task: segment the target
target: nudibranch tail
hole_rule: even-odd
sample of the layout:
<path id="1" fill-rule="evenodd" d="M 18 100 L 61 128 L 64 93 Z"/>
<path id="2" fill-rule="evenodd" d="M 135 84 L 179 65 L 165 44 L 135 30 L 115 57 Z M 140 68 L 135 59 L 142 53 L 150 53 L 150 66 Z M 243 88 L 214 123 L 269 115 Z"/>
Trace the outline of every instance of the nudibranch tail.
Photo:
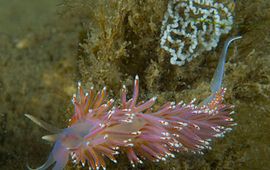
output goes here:
<path id="1" fill-rule="evenodd" d="M 214 96 L 221 88 L 224 75 L 224 68 L 226 60 L 226 58 L 229 46 L 233 41 L 237 40 L 242 38 L 242 36 L 235 36 L 237 37 L 232 37 L 228 39 L 227 39 L 225 43 L 221 54 L 220 57 L 217 68 L 211 81 L 211 86 L 210 84 L 211 90 L 211 95 L 203 101 L 203 104 L 207 104 L 208 103 L 212 100 Z"/>
<path id="2" fill-rule="evenodd" d="M 242 36 L 238 36 L 236 37 L 232 37 L 226 40 L 226 41 L 221 54 L 218 65 L 214 74 L 213 78 L 211 82 L 211 91 L 212 93 L 216 93 L 221 87 L 224 74 L 224 68 L 226 60 L 226 58 L 228 51 L 229 45 L 234 41 L 242 38 Z"/>

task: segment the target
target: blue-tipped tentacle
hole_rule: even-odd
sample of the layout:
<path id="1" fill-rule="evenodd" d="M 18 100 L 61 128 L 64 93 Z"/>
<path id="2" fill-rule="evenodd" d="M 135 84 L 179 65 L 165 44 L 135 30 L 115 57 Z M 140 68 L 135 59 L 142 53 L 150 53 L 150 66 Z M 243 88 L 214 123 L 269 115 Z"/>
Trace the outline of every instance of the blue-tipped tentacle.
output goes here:
<path id="1" fill-rule="evenodd" d="M 224 75 L 224 68 L 227 54 L 229 46 L 232 42 L 241 38 L 242 38 L 242 36 L 238 36 L 236 37 L 232 37 L 228 39 L 227 39 L 225 43 L 220 57 L 219 62 L 213 77 L 211 83 L 211 95 L 204 100 L 203 103 L 205 105 L 209 103 L 214 97 L 216 93 L 217 92 L 221 89 L 223 77 Z"/>

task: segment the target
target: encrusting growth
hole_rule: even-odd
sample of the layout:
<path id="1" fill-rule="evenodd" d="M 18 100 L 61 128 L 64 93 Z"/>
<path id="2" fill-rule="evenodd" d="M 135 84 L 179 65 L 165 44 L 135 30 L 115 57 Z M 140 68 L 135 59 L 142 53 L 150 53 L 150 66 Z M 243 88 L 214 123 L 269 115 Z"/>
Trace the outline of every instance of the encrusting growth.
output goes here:
<path id="1" fill-rule="evenodd" d="M 216 0 L 169 0 L 168 7 L 163 20 L 161 30 L 161 37 L 160 44 L 161 48 L 168 52 L 171 56 L 170 63 L 174 65 L 178 65 L 181 66 L 190 61 L 205 51 L 208 51 L 217 46 L 221 35 L 229 33 L 232 27 L 233 22 L 233 18 L 232 14 L 234 1 L 230 0 L 228 1 L 232 1 L 227 5 Z"/>
<path id="2" fill-rule="evenodd" d="M 195 99 L 187 104 L 181 102 L 177 103 L 171 102 L 167 102 L 158 109 L 153 111 L 152 108 L 158 98 L 154 97 L 145 102 L 138 100 L 139 94 L 139 77 L 135 76 L 133 95 L 131 99 L 127 100 L 127 90 L 124 85 L 121 92 L 121 105 L 114 104 L 114 99 L 107 99 L 106 87 L 95 95 L 93 88 L 86 92 L 82 88 L 80 82 L 78 85 L 78 95 L 74 95 L 72 101 L 74 105 L 74 114 L 70 120 L 68 128 L 62 129 L 56 128 L 30 115 L 25 115 L 30 119 L 42 127 L 55 134 L 42 137 L 43 139 L 54 142 L 54 147 L 47 160 L 38 170 L 43 170 L 48 168 L 53 165 L 53 170 L 60 170 L 64 168 L 68 161 L 70 156 L 74 164 L 81 164 L 95 170 L 101 168 L 106 169 L 105 157 L 116 163 L 116 155 L 120 154 L 126 154 L 132 166 L 147 160 L 158 162 L 163 161 L 170 157 L 175 157 L 174 152 L 186 152 L 188 151 L 202 154 L 203 149 L 209 149 L 211 139 L 218 137 L 223 137 L 226 132 L 231 131 L 231 127 L 235 124 L 231 117 L 232 111 L 232 106 L 223 104 L 225 89 L 220 88 L 216 91 L 201 105 L 195 105 Z M 225 46 L 227 51 L 228 45 L 239 37 L 230 39 Z M 217 84 L 220 80 L 213 79 L 212 85 Z M 217 74 L 223 76 L 223 71 L 217 70 Z M 226 55 L 226 52 L 221 54 Z"/>

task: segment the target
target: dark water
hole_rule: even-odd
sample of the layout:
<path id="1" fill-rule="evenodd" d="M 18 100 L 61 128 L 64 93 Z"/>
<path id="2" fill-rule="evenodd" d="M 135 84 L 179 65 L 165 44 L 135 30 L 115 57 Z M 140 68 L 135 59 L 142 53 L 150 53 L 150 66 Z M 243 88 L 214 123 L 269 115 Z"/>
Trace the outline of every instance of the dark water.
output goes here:
<path id="1" fill-rule="evenodd" d="M 119 98 L 119 89 L 124 82 L 130 90 L 134 75 L 139 74 L 142 81 L 141 94 L 143 99 L 158 95 L 161 103 L 166 100 L 189 101 L 194 97 L 203 98 L 209 93 L 209 82 L 213 74 L 225 37 L 221 40 L 221 44 L 214 50 L 204 54 L 188 66 L 180 67 L 173 67 L 167 62 L 168 58 L 159 48 L 159 33 L 161 21 L 166 8 L 166 2 L 161 0 L 151 0 L 141 1 L 127 0 L 119 1 L 119 9 L 115 1 L 98 1 L 68 0 L 64 1 L 42 0 L 0 0 L 0 170 L 26 169 L 27 162 L 35 168 L 46 160 L 52 146 L 40 138 L 47 133 L 25 118 L 23 114 L 31 114 L 59 127 L 65 127 L 70 115 L 67 110 L 71 105 L 70 100 L 72 95 L 76 90 L 76 81 L 81 80 L 87 88 L 94 84 L 97 88 L 106 85 L 111 89 L 110 94 Z M 229 52 L 224 83 L 228 90 L 225 98 L 227 102 L 235 105 L 235 120 L 238 124 L 233 131 L 224 138 L 216 140 L 212 145 L 213 149 L 205 152 L 204 156 L 188 154 L 179 154 L 176 159 L 169 160 L 165 163 L 153 164 L 148 162 L 138 169 L 263 169 L 270 169 L 270 55 L 270 0 L 240 0 L 236 2 L 235 13 L 235 22 L 231 35 L 241 34 L 244 38 L 233 46 Z M 126 159 L 121 157 L 118 164 L 108 163 L 107 169 L 132 169 Z M 66 169 L 77 169 L 71 165 L 68 165 Z M 77 45 L 84 42 L 84 48 Z"/>
<path id="2" fill-rule="evenodd" d="M 15 0 L 1 0 L 0 3 L 1 8 L 0 11 L 0 24 L 1 22 L 0 32 L 5 33 L 13 34 L 17 32 L 21 32 L 27 28 L 32 29 L 37 29 L 38 27 L 42 27 L 49 19 L 55 17 L 55 11 L 56 13 L 57 5 L 61 2 L 59 1 L 49 0 L 45 1 L 23 0 L 25 1 Z"/>

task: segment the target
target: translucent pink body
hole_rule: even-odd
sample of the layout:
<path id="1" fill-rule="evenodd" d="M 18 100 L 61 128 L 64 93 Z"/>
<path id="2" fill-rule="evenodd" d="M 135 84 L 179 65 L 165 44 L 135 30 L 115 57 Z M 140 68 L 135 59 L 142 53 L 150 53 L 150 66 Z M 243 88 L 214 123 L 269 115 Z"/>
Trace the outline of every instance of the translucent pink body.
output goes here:
<path id="1" fill-rule="evenodd" d="M 57 131 L 56 135 L 43 137 L 47 140 L 55 142 L 53 149 L 46 163 L 37 169 L 41 170 L 46 169 L 54 164 L 53 170 L 60 170 L 64 168 L 67 163 L 70 156 L 75 164 L 81 163 L 84 167 L 86 164 L 93 169 L 106 168 L 105 158 L 107 157 L 114 162 L 117 162 L 115 156 L 121 152 L 126 154 L 132 166 L 144 162 L 141 160 L 163 161 L 170 157 L 174 157 L 174 152 L 186 152 L 188 151 L 203 154 L 202 149 L 211 148 L 209 143 L 213 138 L 222 137 L 227 132 L 231 130 L 231 126 L 235 125 L 231 116 L 231 107 L 222 103 L 225 89 L 219 87 L 221 86 L 219 76 L 223 77 L 224 59 L 223 57 L 214 77 L 214 83 L 211 96 L 204 101 L 204 105 L 194 105 L 195 100 L 187 104 L 181 102 L 177 104 L 173 102 L 168 102 L 154 111 L 152 108 L 156 101 L 156 96 L 145 102 L 138 102 L 139 90 L 139 79 L 137 75 L 134 82 L 134 89 L 132 98 L 127 101 L 127 89 L 123 87 L 121 95 L 121 101 L 119 105 L 114 104 L 114 100 L 106 100 L 106 88 L 96 94 L 92 88 L 85 93 L 79 83 L 79 90 L 78 95 L 73 97 L 74 111 L 74 115 L 70 120 L 69 127 L 62 130 L 57 130 L 44 122 L 28 115 L 29 118 L 43 127 L 48 130 Z M 228 44 L 234 40 L 226 42 L 224 55 L 226 55 Z"/>

